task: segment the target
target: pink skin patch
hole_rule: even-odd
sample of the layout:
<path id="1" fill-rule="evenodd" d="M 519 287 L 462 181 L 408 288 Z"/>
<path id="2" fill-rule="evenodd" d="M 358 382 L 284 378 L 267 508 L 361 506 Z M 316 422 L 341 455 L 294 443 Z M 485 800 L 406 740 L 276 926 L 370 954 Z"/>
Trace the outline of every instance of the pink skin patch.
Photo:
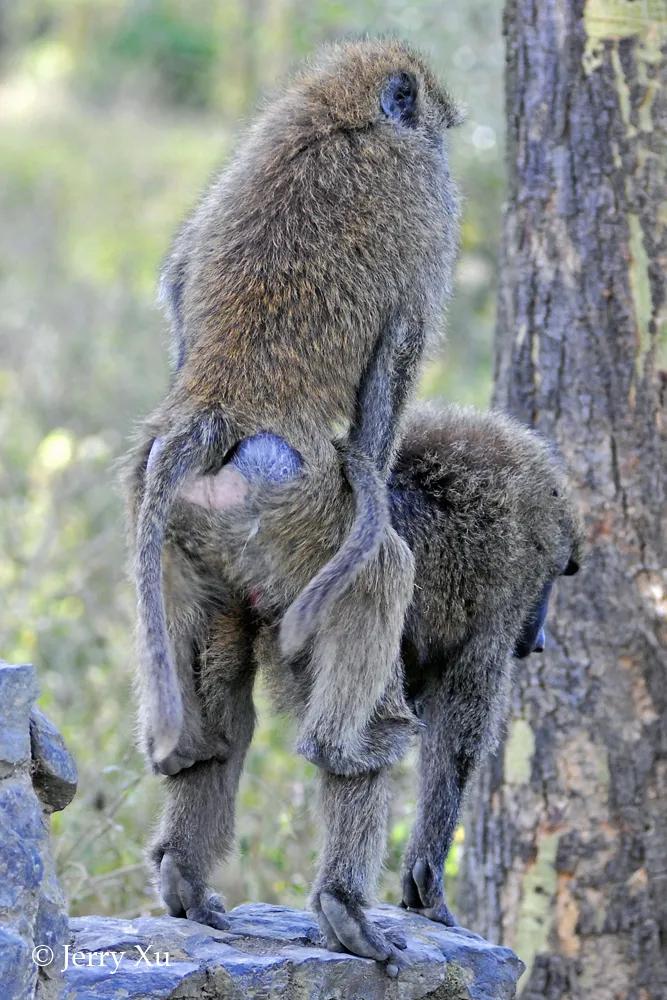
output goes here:
<path id="1" fill-rule="evenodd" d="M 261 603 L 263 595 L 261 590 L 258 588 L 252 588 L 249 592 L 248 597 L 250 604 L 253 609 L 258 609 Z"/>
<path id="2" fill-rule="evenodd" d="M 204 508 L 222 511 L 241 504 L 246 500 L 249 490 L 248 480 L 232 465 L 226 465 L 217 474 L 205 476 L 199 475 L 192 475 L 186 478 L 180 491 L 181 498 Z"/>
<path id="3" fill-rule="evenodd" d="M 214 510 L 223 510 L 244 503 L 249 490 L 248 480 L 232 465 L 226 465 L 216 475 L 206 476 L 195 474 L 187 476 L 179 492 L 181 497 L 197 505 Z M 150 472 L 165 443 L 160 437 L 153 442 L 147 461 L 146 471 Z"/>
<path id="4" fill-rule="evenodd" d="M 212 510 L 223 511 L 240 505 L 246 500 L 249 490 L 249 481 L 232 465 L 225 465 L 216 475 L 192 475 L 186 478 L 180 492 L 180 497 L 199 506 Z M 250 590 L 248 597 L 251 607 L 258 608 L 262 599 L 261 589 L 255 587 Z"/>

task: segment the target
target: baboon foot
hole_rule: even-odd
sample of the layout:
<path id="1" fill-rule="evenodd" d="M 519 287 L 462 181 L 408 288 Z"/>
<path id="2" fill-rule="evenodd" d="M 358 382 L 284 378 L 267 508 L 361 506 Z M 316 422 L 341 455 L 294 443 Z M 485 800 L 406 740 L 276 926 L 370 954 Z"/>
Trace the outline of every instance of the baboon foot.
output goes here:
<path id="1" fill-rule="evenodd" d="M 402 953 L 407 946 L 404 936 L 394 929 L 382 930 L 366 917 L 361 906 L 346 894 L 338 890 L 323 890 L 316 895 L 313 902 L 322 934 L 327 948 L 332 951 L 345 951 L 361 957 L 370 958 L 384 964 L 387 974 L 395 979 L 407 963 Z"/>
<path id="2" fill-rule="evenodd" d="M 152 741 L 148 739 L 149 755 L 153 772 L 167 776 L 173 776 L 193 766 L 197 763 L 214 759 L 224 762 L 229 755 L 230 743 L 223 737 L 217 737 L 212 740 L 196 740 L 182 735 L 175 749 L 164 758 L 156 759 L 152 751 Z"/>
<path id="3" fill-rule="evenodd" d="M 451 927 L 457 925 L 457 921 L 445 903 L 441 880 L 436 877 L 432 866 L 426 859 L 418 858 L 403 877 L 403 896 L 401 904 L 403 908 L 420 914 L 432 920 Z"/>
<path id="4" fill-rule="evenodd" d="M 159 872 L 161 896 L 171 916 L 181 917 L 222 930 L 229 929 L 229 920 L 226 915 L 223 900 L 218 894 L 199 887 L 194 880 L 187 877 L 172 854 L 166 852 L 161 859 Z"/>
<path id="5" fill-rule="evenodd" d="M 372 723 L 364 729 L 360 735 L 348 743 L 336 746 L 319 739 L 314 733 L 306 733 L 299 740 L 297 747 L 298 753 L 321 769 L 333 774 L 345 777 L 352 777 L 373 772 L 393 766 L 404 756 L 408 749 L 412 738 L 420 728 L 417 718 L 396 718 Z"/>

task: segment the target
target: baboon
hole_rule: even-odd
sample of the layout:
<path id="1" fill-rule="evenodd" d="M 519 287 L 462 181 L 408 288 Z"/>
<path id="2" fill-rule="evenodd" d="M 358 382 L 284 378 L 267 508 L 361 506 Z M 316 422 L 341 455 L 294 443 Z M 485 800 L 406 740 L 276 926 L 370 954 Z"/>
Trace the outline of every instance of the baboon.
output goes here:
<path id="1" fill-rule="evenodd" d="M 134 451 L 131 507 L 136 529 L 134 548 L 138 601 L 144 741 L 156 768 L 168 773 L 202 756 L 201 725 L 189 664 L 186 622 L 172 649 L 162 593 L 163 545 L 175 498 L 186 476 L 219 471 L 243 440 L 258 434 L 278 435 L 288 443 L 302 474 L 301 503 L 311 503 L 311 481 L 324 469 L 332 510 L 340 507 L 339 497 L 351 487 L 355 512 L 314 579 L 305 579 L 283 616 L 280 635 L 283 654 L 295 658 L 317 634 L 333 603 L 368 569 L 369 601 L 391 620 L 378 642 L 366 641 L 368 686 L 359 686 L 352 713 L 344 716 L 337 693 L 355 680 L 358 654 L 340 630 L 328 629 L 326 650 L 315 640 L 310 655 L 322 680 L 303 720 L 302 752 L 319 762 L 352 750 L 396 666 L 403 616 L 411 595 L 411 555 L 390 524 L 386 487 L 364 447 L 390 452 L 396 423 L 414 389 L 423 353 L 438 333 L 457 241 L 457 207 L 442 134 L 459 119 L 456 108 L 418 53 L 397 41 L 367 41 L 329 47 L 276 96 L 252 125 L 228 167 L 212 185 L 177 239 L 163 274 L 162 288 L 176 338 L 175 369 L 167 397 L 145 424 L 142 444 Z M 384 397 L 366 424 L 367 435 L 340 457 L 331 443 L 335 426 L 355 420 L 361 379 L 372 364 L 381 376 Z"/>
<path id="2" fill-rule="evenodd" d="M 322 821 L 326 840 L 311 900 L 328 946 L 383 961 L 392 976 L 400 969 L 402 941 L 374 925 L 364 914 L 382 860 L 389 795 L 389 766 L 395 758 L 394 702 L 407 698 L 421 743 L 419 807 L 403 863 L 402 905 L 448 925 L 453 922 L 443 892 L 443 863 L 452 839 L 464 787 L 480 755 L 492 750 L 505 717 L 512 659 L 542 648 L 549 590 L 558 576 L 576 572 L 581 550 L 581 530 L 564 471 L 543 440 L 505 416 L 455 408 L 417 407 L 408 412 L 399 448 L 388 478 L 392 523 L 414 554 L 417 581 L 402 634 L 402 670 L 395 672 L 360 739 L 359 754 L 367 764 L 352 771 L 344 758 L 320 770 Z M 275 469 L 288 467 L 290 448 L 283 440 L 249 439 L 233 459 L 248 488 L 235 510 L 217 510 L 216 480 L 232 475 L 228 467 L 204 484 L 201 477 L 187 484 L 184 493 L 201 507 L 179 500 L 171 525 L 169 572 L 165 585 L 173 620 L 198 619 L 195 675 L 212 746 L 223 736 L 228 745 L 220 758 L 197 763 L 166 781 L 168 800 L 151 855 L 169 912 L 225 927 L 222 903 L 205 888 L 213 864 L 230 850 L 236 785 L 253 726 L 252 692 L 256 663 L 262 667 L 278 708 L 303 718 L 319 679 L 317 662 L 305 655 L 297 662 L 282 656 L 279 640 L 280 614 L 338 545 L 353 514 L 351 496 L 342 494 L 342 514 L 313 478 L 307 504 L 299 482 L 275 482 Z M 353 588 L 330 609 L 356 634 L 369 609 Z M 225 570 L 219 553 L 235 557 L 240 602 L 232 608 L 226 586 L 218 605 L 215 591 Z"/>

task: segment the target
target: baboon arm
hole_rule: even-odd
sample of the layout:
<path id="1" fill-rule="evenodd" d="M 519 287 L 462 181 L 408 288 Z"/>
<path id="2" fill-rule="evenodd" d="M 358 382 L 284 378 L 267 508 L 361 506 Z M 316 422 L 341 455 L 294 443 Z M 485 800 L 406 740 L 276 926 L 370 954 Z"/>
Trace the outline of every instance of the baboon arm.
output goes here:
<path id="1" fill-rule="evenodd" d="M 444 863 L 453 840 L 465 787 L 479 756 L 493 741 L 497 718 L 503 711 L 505 680 L 505 657 L 494 651 L 492 639 L 487 642 L 471 640 L 468 647 L 451 662 L 437 665 L 442 674 L 431 681 L 422 699 L 424 728 L 420 752 L 420 786 L 417 816 L 402 865 L 403 907 L 417 910 L 430 918 L 449 925 L 456 923 L 445 902 L 443 878 Z"/>
<path id="2" fill-rule="evenodd" d="M 443 878 L 444 862 L 452 842 L 459 811 L 462 791 L 470 764 L 468 756 L 455 751 L 445 720 L 448 715 L 443 705 L 444 686 L 440 685 L 427 696 L 424 712 L 425 731 L 422 736 L 420 752 L 420 786 L 417 818 L 404 856 L 402 868 L 402 905 L 451 926 L 456 922 L 445 904 Z"/>

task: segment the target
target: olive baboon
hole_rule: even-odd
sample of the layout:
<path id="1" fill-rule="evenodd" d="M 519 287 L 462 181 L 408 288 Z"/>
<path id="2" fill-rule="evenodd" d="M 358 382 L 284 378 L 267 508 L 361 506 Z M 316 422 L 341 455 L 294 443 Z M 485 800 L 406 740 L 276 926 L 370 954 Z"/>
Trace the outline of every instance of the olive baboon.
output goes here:
<path id="1" fill-rule="evenodd" d="M 355 503 L 353 516 L 314 579 L 304 579 L 281 623 L 281 650 L 292 657 L 303 651 L 334 603 L 367 566 L 373 590 L 367 595 L 389 618 L 377 643 L 364 622 L 367 684 L 359 687 L 352 711 L 344 715 L 337 694 L 355 679 L 358 653 L 331 628 L 323 650 L 315 640 L 311 656 L 322 680 L 303 720 L 302 752 L 318 760 L 346 753 L 368 720 L 397 662 L 403 615 L 411 594 L 410 552 L 390 526 L 386 488 L 366 452 L 348 448 L 341 463 L 331 443 L 334 424 L 353 420 L 362 376 L 370 364 L 384 363 L 385 396 L 367 427 L 373 450 L 391 451 L 393 429 L 414 387 L 425 346 L 437 335 L 457 240 L 457 211 L 442 132 L 458 120 L 458 112 L 419 55 L 396 41 L 368 41 L 327 48 L 316 63 L 302 71 L 266 108 L 248 132 L 231 163 L 210 188 L 177 239 L 163 276 L 163 290 L 177 341 L 175 372 L 168 396 L 144 426 L 145 440 L 135 453 L 131 481 L 142 667 L 140 683 L 145 746 L 157 768 L 169 773 L 202 756 L 201 721 L 187 657 L 192 641 L 185 626 L 173 649 L 169 639 L 162 589 L 164 539 L 175 498 L 187 475 L 219 471 L 242 439 L 261 433 L 281 435 L 297 455 L 303 475 L 302 505 L 311 502 L 310 481 L 326 468 L 332 510 L 350 483 Z"/>
<path id="2" fill-rule="evenodd" d="M 466 782 L 480 754 L 493 748 L 505 715 L 512 657 L 541 648 L 549 589 L 558 575 L 576 572 L 582 537 L 565 475 L 544 441 L 504 416 L 449 408 L 441 411 L 422 407 L 410 411 L 388 485 L 393 526 L 414 552 L 417 582 L 402 636 L 403 671 L 395 672 L 361 737 L 356 771 L 349 770 L 347 757 L 321 770 L 322 814 L 326 840 L 312 899 L 327 945 L 384 961 L 391 975 L 401 966 L 401 941 L 376 928 L 364 914 L 383 855 L 390 764 L 395 758 L 395 702 L 407 696 L 421 739 L 419 809 L 404 861 L 402 904 L 444 923 L 453 922 L 443 895 L 442 871 Z M 275 482 L 275 470 L 289 466 L 289 445 L 263 436 L 247 441 L 234 459 L 249 489 L 235 510 L 216 511 L 215 480 L 233 475 L 227 466 L 202 489 L 201 478 L 185 484 L 185 495 L 205 506 L 178 501 L 172 522 L 165 583 L 171 621 L 198 621 L 195 676 L 213 753 L 223 739 L 225 752 L 165 780 L 169 800 L 151 854 L 169 912 L 225 927 L 221 902 L 205 888 L 213 863 L 230 850 L 237 781 L 253 727 L 252 690 L 256 662 L 262 666 L 278 707 L 302 718 L 319 680 L 317 663 L 305 656 L 298 662 L 284 659 L 280 650 L 279 627 L 281 611 L 336 547 L 354 513 L 351 496 L 343 494 L 336 510 L 314 476 L 306 504 L 300 482 Z M 353 637 L 370 612 L 353 588 L 333 605 L 330 614 L 345 621 Z M 233 557 L 239 589 L 236 606 L 220 580 Z M 315 639 L 326 643 L 328 622 Z M 324 486 L 329 470 L 319 470 Z"/>

